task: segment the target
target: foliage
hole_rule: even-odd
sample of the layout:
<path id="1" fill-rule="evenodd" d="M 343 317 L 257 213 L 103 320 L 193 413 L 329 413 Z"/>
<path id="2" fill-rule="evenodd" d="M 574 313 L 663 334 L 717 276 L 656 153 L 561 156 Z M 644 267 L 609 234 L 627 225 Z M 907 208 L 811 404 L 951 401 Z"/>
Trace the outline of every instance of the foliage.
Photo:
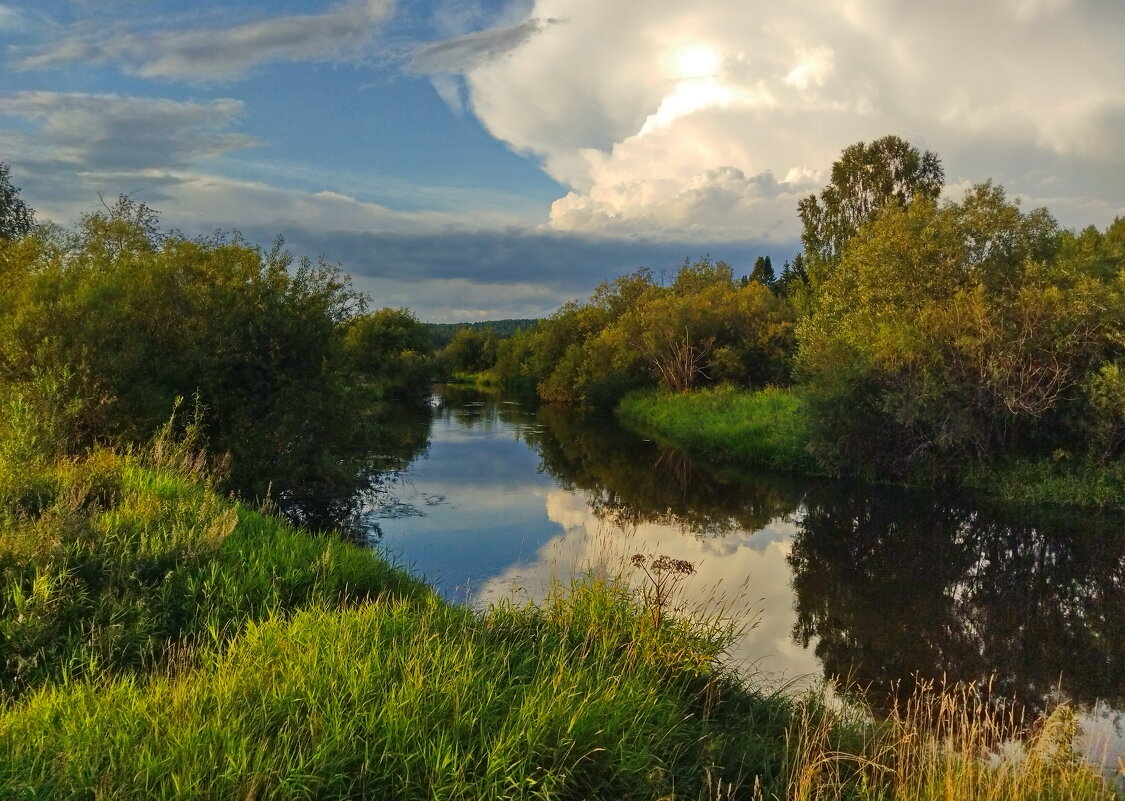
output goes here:
<path id="1" fill-rule="evenodd" d="M 777 279 L 769 256 L 759 256 L 755 261 L 753 269 L 748 278 L 749 281 L 755 281 L 769 288 L 773 288 Z"/>
<path id="2" fill-rule="evenodd" d="M 927 199 L 889 207 L 861 228 L 845 249 L 835 271 L 819 286 L 814 311 L 800 323 L 798 363 L 806 381 L 817 454 L 825 465 L 834 470 L 871 470 L 874 474 L 916 478 L 921 474 L 944 475 L 970 461 L 981 461 L 1000 453 L 1053 448 L 1073 437 L 1074 425 L 1093 416 L 1103 424 L 1102 447 L 1115 447 L 1114 405 L 1104 403 L 1104 388 L 1111 377 L 1103 362 L 1121 351 L 1124 311 L 1120 274 L 1125 262 L 1102 250 L 1100 236 L 1090 243 L 1097 258 L 1076 257 L 1071 239 L 1043 209 L 1024 214 L 999 188 L 985 183 L 971 190 L 962 202 L 939 205 Z"/>
<path id="3" fill-rule="evenodd" d="M 372 398 L 417 402 L 428 396 L 436 368 L 434 362 L 429 331 L 408 309 L 384 308 L 349 320 L 346 324 L 343 346 L 353 368 L 362 378 Z"/>
<path id="4" fill-rule="evenodd" d="M 234 236 L 195 240 L 160 232 L 156 214 L 125 197 L 112 208 L 87 215 L 73 233 L 44 230 L 0 247 L 0 386 L 34 406 L 60 402 L 29 399 L 46 381 L 64 382 L 68 398 L 61 406 L 82 408 L 67 418 L 67 447 L 78 450 L 95 442 L 143 443 L 163 424 L 179 398 L 197 399 L 208 449 L 230 455 L 229 486 L 252 498 L 270 496 L 284 508 L 310 520 L 333 515 L 362 484 L 364 441 L 370 437 L 371 388 L 417 383 L 417 376 L 403 368 L 424 372 L 425 357 L 414 358 L 402 349 L 422 346 L 421 330 L 408 314 L 385 311 L 351 324 L 365 303 L 336 266 L 295 259 L 279 243 L 266 253 Z M 399 338 L 398 351 L 376 340 Z"/>
<path id="5" fill-rule="evenodd" d="M 20 189 L 11 183 L 10 172 L 10 165 L 4 162 L 0 162 L 0 245 L 6 241 L 18 240 L 30 233 L 34 225 L 34 211 L 19 196 Z"/>
<path id="6" fill-rule="evenodd" d="M 440 361 L 445 374 L 470 373 L 478 373 L 491 367 L 496 362 L 497 337 L 491 328 L 479 328 L 465 327 L 457 330 L 440 354 Z"/>
<path id="7" fill-rule="evenodd" d="M 773 286 L 774 291 L 780 296 L 788 298 L 796 298 L 806 296 L 808 292 L 809 278 L 803 254 L 797 253 L 792 260 L 784 263 L 782 273 Z"/>
<path id="8" fill-rule="evenodd" d="M 756 281 L 736 280 L 729 265 L 705 258 L 693 263 L 685 263 L 670 286 L 658 285 L 650 271 L 642 270 L 600 285 L 587 303 L 570 303 L 529 331 L 521 332 L 498 349 L 496 371 L 507 385 L 533 385 L 543 400 L 603 406 L 611 405 L 634 388 L 658 385 L 677 391 L 715 382 L 762 383 L 785 379 L 794 323 L 788 304 Z"/>
<path id="9" fill-rule="evenodd" d="M 512 336 L 519 331 L 533 326 L 538 320 L 527 318 L 507 319 L 470 322 L 438 323 L 423 323 L 430 334 L 433 349 L 440 350 L 447 346 L 457 332 L 463 329 L 468 328 L 478 331 L 490 329 L 498 339 L 502 340 Z"/>
<path id="10" fill-rule="evenodd" d="M 848 242 L 865 222 L 871 221 L 886 206 L 906 206 L 916 199 L 937 199 L 944 184 L 944 171 L 939 158 L 931 152 L 921 152 L 900 137 L 889 135 L 867 144 L 860 142 L 847 147 L 832 166 L 830 183 L 818 196 L 810 195 L 799 202 L 798 211 L 803 225 L 802 240 L 805 258 L 809 260 L 816 283 L 825 276 L 829 267 L 838 261 Z"/>

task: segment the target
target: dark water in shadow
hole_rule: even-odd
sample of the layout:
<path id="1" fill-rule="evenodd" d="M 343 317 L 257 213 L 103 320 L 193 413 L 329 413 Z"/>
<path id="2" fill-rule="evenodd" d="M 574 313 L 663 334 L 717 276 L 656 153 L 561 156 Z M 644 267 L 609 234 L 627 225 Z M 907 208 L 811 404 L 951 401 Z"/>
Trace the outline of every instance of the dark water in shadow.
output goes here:
<path id="1" fill-rule="evenodd" d="M 917 680 L 980 681 L 1036 710 L 1063 696 L 1085 707 L 1085 728 L 1120 742 L 1125 698 L 1125 521 L 1118 515 L 981 504 L 964 498 L 758 473 L 720 471 L 622 429 L 611 420 L 582 417 L 564 409 L 527 410 L 520 405 L 470 392 L 449 390 L 436 402 L 429 448 L 367 512 L 373 539 L 427 576 L 449 597 L 481 604 L 502 596 L 541 598 L 553 580 L 587 570 L 616 570 L 630 553 L 663 554 L 693 562 L 699 571 L 684 588 L 684 604 L 741 615 L 749 629 L 733 656 L 775 683 L 840 677 L 865 690 L 875 706 L 910 692 Z"/>

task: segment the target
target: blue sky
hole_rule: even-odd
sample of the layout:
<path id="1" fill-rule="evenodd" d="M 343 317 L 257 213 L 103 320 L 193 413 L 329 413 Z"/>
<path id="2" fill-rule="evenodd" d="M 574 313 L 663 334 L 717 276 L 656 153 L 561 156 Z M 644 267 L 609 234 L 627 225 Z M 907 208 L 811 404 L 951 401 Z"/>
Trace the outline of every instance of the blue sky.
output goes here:
<path id="1" fill-rule="evenodd" d="M 894 132 L 944 157 L 949 198 L 990 177 L 1029 206 L 1046 205 L 1066 226 L 1105 225 L 1125 212 L 1125 3 L 1114 0 L 944 0 L 865 0 L 764 2 L 757 0 L 281 0 L 269 2 L 146 0 L 0 0 L 0 156 L 41 218 L 68 223 L 124 192 L 160 211 L 165 224 L 192 234 L 233 229 L 266 246 L 282 234 L 294 251 L 340 263 L 378 305 L 409 306 L 423 319 L 448 320 L 542 315 L 609 278 L 644 265 L 660 272 L 708 252 L 747 273 L 756 254 L 770 254 L 778 264 L 797 250 L 796 200 L 823 187 L 832 161 L 847 144 Z"/>

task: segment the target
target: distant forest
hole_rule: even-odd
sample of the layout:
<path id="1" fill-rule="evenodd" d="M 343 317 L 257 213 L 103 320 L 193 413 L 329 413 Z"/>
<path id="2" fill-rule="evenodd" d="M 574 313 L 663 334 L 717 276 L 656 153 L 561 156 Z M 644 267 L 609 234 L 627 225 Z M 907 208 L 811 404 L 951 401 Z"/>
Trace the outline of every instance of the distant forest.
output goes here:
<path id="1" fill-rule="evenodd" d="M 435 350 L 439 350 L 447 346 L 458 331 L 465 329 L 476 331 L 482 331 L 489 329 L 499 338 L 508 338 L 518 331 L 530 328 L 537 323 L 538 319 L 503 319 L 492 321 L 442 323 L 424 323 L 431 336 Z"/>

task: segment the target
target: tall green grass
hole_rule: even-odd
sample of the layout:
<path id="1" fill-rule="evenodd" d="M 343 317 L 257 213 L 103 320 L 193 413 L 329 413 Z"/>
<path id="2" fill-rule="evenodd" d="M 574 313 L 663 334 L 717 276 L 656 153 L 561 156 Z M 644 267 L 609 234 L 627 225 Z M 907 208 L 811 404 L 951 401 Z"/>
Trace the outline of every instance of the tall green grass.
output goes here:
<path id="1" fill-rule="evenodd" d="M 628 395 L 618 404 L 617 415 L 628 425 L 638 428 L 691 454 L 716 461 L 773 467 L 796 472 L 813 472 L 816 466 L 807 451 L 808 437 L 804 405 L 793 391 L 771 387 L 753 393 L 726 386 L 677 394 L 657 391 L 643 391 Z"/>
<path id="2" fill-rule="evenodd" d="M 929 801 L 971 799 L 975 801 L 1047 801 L 1112 800 L 1121 796 L 1102 772 L 1074 749 L 1079 727 L 1075 710 L 1063 704 L 1035 720 L 1025 720 L 1014 705 L 998 704 L 974 684 L 943 688 L 920 685 L 913 695 L 877 722 L 855 707 L 826 707 L 821 695 L 799 705 L 788 737 L 787 798 L 797 801 L 875 800 Z"/>
<path id="3" fill-rule="evenodd" d="M 0 696 L 19 694 L 42 683 L 124 670 L 145 670 L 163 664 L 170 649 L 225 641 L 250 621 L 311 603 L 352 604 L 384 592 L 421 594 L 428 590 L 372 553 L 333 539 L 295 531 L 278 520 L 222 499 L 199 475 L 206 468 L 184 452 L 170 453 L 166 445 L 156 445 L 145 454 L 123 455 L 99 449 L 80 457 L 61 457 L 52 463 L 2 465 L 0 480 Z"/>
<path id="4" fill-rule="evenodd" d="M 962 483 L 968 488 L 1008 502 L 1021 503 L 1071 505 L 1098 508 L 1125 508 L 1125 463 L 1119 460 L 1104 462 L 1082 457 L 1071 457 L 1055 460 L 1008 459 L 971 467 L 962 475 Z"/>
<path id="5" fill-rule="evenodd" d="M 922 693 L 888 719 L 876 721 L 860 710 L 829 704 L 821 694 L 798 699 L 755 693 L 749 680 L 722 668 L 722 630 L 669 619 L 657 627 L 634 593 L 618 582 L 587 579 L 539 606 L 498 606 L 484 613 L 451 606 L 435 598 L 382 598 L 345 611 L 321 605 L 247 625 L 226 650 L 174 671 L 46 686 L 0 712 L 0 798 L 169 799 L 252 798 L 292 799 L 905 799 L 1090 800 L 1115 798 L 1109 783 L 1074 752 L 1075 718 L 1064 706 L 1040 721 L 1018 721 L 972 692 Z M 1014 748 L 1009 740 L 1030 733 L 1025 748 Z"/>
<path id="6" fill-rule="evenodd" d="M 717 786 L 775 785 L 780 781 L 787 708 L 782 698 L 761 698 L 716 667 L 723 640 L 687 625 L 652 625 L 651 617 L 621 585 L 590 581 L 540 607 L 499 606 L 484 614 L 429 598 L 372 601 L 346 613 L 321 606 L 248 626 L 225 653 L 198 667 L 143 682 L 131 677 L 42 689 L 0 716 L 0 797 L 201 798 L 417 799 L 440 798 L 698 798 Z"/>

